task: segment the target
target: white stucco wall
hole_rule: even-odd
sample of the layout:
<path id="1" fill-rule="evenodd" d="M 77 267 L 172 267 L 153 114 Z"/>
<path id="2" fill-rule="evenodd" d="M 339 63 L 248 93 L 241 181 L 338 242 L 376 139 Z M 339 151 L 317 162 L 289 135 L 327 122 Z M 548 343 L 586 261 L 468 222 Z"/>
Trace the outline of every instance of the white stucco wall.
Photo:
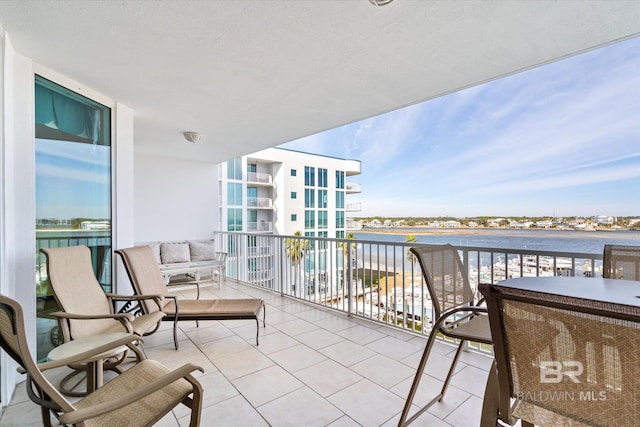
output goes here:
<path id="1" fill-rule="evenodd" d="M 35 355 L 36 336 L 35 331 L 35 287 L 34 282 L 35 260 L 35 217 L 34 164 L 35 160 L 34 145 L 34 88 L 33 65 L 31 60 L 15 52 L 7 35 L 4 35 L 2 80 L 4 85 L 2 118 L 4 131 L 2 141 L 3 161 L 2 165 L 3 201 L 2 217 L 3 235 L 1 253 L 2 293 L 20 302 L 24 313 L 28 341 L 31 352 Z M 14 384 L 23 378 L 14 371 L 15 364 L 7 357 L 3 355 L 2 364 L 3 381 L 2 388 L 3 405 L 6 397 L 10 397 Z"/>
<path id="2" fill-rule="evenodd" d="M 116 143 L 113 148 L 113 169 L 114 173 L 113 182 L 115 195 L 112 208 L 114 219 L 115 228 L 113 232 L 113 249 L 133 246 L 134 240 L 134 159 L 133 154 L 134 132 L 134 111 L 124 105 L 117 103 L 114 109 L 114 139 Z M 123 265 L 114 253 L 112 261 L 114 268 L 114 292 L 121 294 L 134 294 L 133 289 Z"/>
<path id="3" fill-rule="evenodd" d="M 137 152 L 134 156 L 134 198 L 135 202 L 134 239 L 136 243 L 156 241 L 196 239 L 211 239 L 218 222 L 218 198 L 217 194 L 218 180 L 218 165 L 209 163 L 175 159 Z"/>

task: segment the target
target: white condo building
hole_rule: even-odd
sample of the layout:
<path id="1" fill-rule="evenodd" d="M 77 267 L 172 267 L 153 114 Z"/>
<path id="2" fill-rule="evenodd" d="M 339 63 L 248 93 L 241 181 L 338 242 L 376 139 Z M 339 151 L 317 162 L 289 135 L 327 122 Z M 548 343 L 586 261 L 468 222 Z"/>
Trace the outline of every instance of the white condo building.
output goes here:
<path id="1" fill-rule="evenodd" d="M 303 236 L 344 238 L 347 231 L 354 229 L 346 225 L 356 223 L 346 216 L 361 209 L 361 202 L 347 202 L 347 195 L 361 193 L 361 184 L 347 182 L 347 178 L 361 173 L 361 163 L 357 160 L 349 160 L 278 148 L 269 148 L 252 154 L 230 160 L 221 165 L 220 188 L 220 230 L 292 235 L 299 230 Z"/>
<path id="2" fill-rule="evenodd" d="M 360 184 L 348 182 L 346 178 L 360 174 L 361 162 L 278 148 L 270 148 L 249 155 L 232 159 L 220 165 L 220 230 L 290 236 L 297 234 L 308 237 L 345 238 L 348 232 L 359 228 L 359 223 L 346 217 L 350 214 L 361 210 L 361 202 L 346 202 L 347 196 L 361 192 Z M 331 253 L 330 247 L 336 248 L 336 244 L 311 246 L 305 250 L 304 258 L 290 277 L 279 283 L 274 282 L 274 270 L 283 262 L 273 257 L 279 251 L 272 247 L 274 240 L 254 235 L 228 242 L 229 257 L 246 258 L 246 269 L 235 274 L 246 274 L 243 280 L 273 289 L 277 286 L 286 286 L 301 296 L 304 291 L 308 294 L 325 291 L 330 287 L 340 290 L 344 279 L 316 274 L 316 266 L 323 272 L 328 264 L 340 269 L 344 267 L 343 259 Z M 281 243 L 286 246 L 297 240 L 286 237 Z M 296 286 L 303 281 L 305 286 Z"/>

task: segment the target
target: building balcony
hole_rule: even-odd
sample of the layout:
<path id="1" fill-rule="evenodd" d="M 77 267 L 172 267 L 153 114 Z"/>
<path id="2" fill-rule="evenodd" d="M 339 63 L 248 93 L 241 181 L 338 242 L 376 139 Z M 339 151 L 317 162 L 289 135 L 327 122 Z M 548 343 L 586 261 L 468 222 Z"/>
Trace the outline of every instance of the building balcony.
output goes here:
<path id="1" fill-rule="evenodd" d="M 347 177 L 361 174 L 361 161 L 357 160 L 346 160 L 345 163 L 345 173 Z"/>
<path id="2" fill-rule="evenodd" d="M 248 222 L 247 225 L 247 231 L 251 232 L 264 233 L 269 233 L 273 232 L 273 223 L 271 222 L 264 221 L 260 221 L 258 222 Z"/>
<path id="3" fill-rule="evenodd" d="M 345 206 L 345 211 L 348 212 L 360 212 L 362 209 L 362 203 L 360 202 L 356 202 L 354 203 L 347 203 Z"/>
<path id="4" fill-rule="evenodd" d="M 361 184 L 353 183 L 346 183 L 345 188 L 347 194 L 352 194 L 361 193 L 362 189 L 361 188 Z"/>
<path id="5" fill-rule="evenodd" d="M 247 197 L 247 205 L 248 209 L 274 209 L 273 201 L 271 198 L 261 197 Z"/>
<path id="6" fill-rule="evenodd" d="M 254 186 L 264 186 L 273 187 L 274 185 L 272 176 L 266 173 L 248 172 L 247 175 L 247 184 Z"/>

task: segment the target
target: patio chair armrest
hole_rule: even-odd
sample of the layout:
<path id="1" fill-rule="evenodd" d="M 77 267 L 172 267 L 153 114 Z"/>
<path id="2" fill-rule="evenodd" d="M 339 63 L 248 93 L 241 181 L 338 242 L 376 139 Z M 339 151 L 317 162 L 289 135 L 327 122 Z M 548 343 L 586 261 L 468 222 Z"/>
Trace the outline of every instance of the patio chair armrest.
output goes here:
<path id="1" fill-rule="evenodd" d="M 123 295 L 110 293 L 106 293 L 107 297 L 111 302 L 113 306 L 114 311 L 116 311 L 116 301 L 140 301 L 152 299 L 155 303 L 160 311 L 162 311 L 162 306 L 161 302 L 164 300 L 165 296 L 159 294 L 127 295 Z"/>
<path id="2" fill-rule="evenodd" d="M 486 298 L 484 297 L 481 298 L 477 301 L 475 305 L 478 306 L 480 306 L 486 302 Z"/>
<path id="3" fill-rule="evenodd" d="M 470 312 L 477 313 L 475 312 L 482 313 L 487 313 L 487 308 L 484 306 L 460 306 L 444 311 L 440 317 L 444 317 L 449 316 L 458 312 Z"/>
<path id="4" fill-rule="evenodd" d="M 89 315 L 79 314 L 64 312 L 53 312 L 52 315 L 60 318 L 78 320 L 114 319 L 118 320 L 123 326 L 128 333 L 133 333 L 133 328 L 132 324 L 134 320 L 135 316 L 130 313 L 117 313 L 101 315 Z M 69 333 L 68 329 L 65 333 Z M 65 328 L 69 328 L 66 325 Z"/>
<path id="5" fill-rule="evenodd" d="M 133 295 L 123 295 L 119 294 L 105 293 L 109 299 L 123 301 L 134 301 L 138 300 L 157 299 L 161 301 L 164 297 L 163 295 L 155 294 Z"/>
<path id="6" fill-rule="evenodd" d="M 123 395 L 109 402 L 104 402 L 61 415 L 59 421 L 64 424 L 75 424 L 116 410 L 139 400 L 157 391 L 171 383 L 179 379 L 184 378 L 189 381 L 190 373 L 196 370 L 204 372 L 203 368 L 193 364 L 188 363 L 156 379 L 134 391 Z"/>
<path id="7" fill-rule="evenodd" d="M 459 312 L 465 312 L 470 313 L 460 318 L 448 323 L 450 326 L 457 325 L 457 324 L 466 320 L 473 316 L 488 312 L 486 306 L 460 306 L 448 310 L 442 313 L 440 317 L 444 319 Z"/>
<path id="8" fill-rule="evenodd" d="M 38 364 L 38 368 L 42 371 L 64 366 L 81 363 L 94 356 L 122 346 L 126 346 L 135 342 L 141 342 L 143 341 L 141 337 L 135 334 L 131 334 L 110 342 L 93 348 L 81 353 L 79 353 L 73 356 L 53 361 L 45 362 Z M 19 373 L 22 368 L 19 368 Z"/>
<path id="9" fill-rule="evenodd" d="M 128 313 L 107 314 L 103 315 L 83 314 L 70 313 L 65 312 L 55 312 L 51 315 L 67 319 L 82 320 L 88 320 L 103 319 L 110 318 L 120 320 L 125 319 L 130 322 L 134 320 L 134 316 L 132 314 Z"/>

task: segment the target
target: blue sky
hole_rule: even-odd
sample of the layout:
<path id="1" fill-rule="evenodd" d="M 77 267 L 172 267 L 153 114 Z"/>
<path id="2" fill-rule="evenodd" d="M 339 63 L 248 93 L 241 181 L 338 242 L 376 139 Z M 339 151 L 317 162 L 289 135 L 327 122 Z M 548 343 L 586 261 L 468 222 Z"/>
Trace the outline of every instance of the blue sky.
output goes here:
<path id="1" fill-rule="evenodd" d="M 603 214 L 618 216 L 640 216 L 640 38 L 635 38 L 458 92 L 291 142 L 280 147 L 343 158 L 356 159 L 362 161 L 362 174 L 349 179 L 362 185 L 363 193 L 347 197 L 349 202 L 362 201 L 363 209 L 358 216 L 528 216 L 589 216 Z"/>

